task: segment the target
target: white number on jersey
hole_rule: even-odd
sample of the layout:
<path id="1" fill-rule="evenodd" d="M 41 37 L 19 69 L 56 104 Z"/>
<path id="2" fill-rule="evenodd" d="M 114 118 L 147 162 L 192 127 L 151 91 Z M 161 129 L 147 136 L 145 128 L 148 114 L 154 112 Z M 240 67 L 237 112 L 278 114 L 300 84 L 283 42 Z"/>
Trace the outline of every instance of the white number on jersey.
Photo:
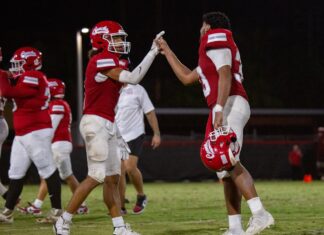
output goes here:
<path id="1" fill-rule="evenodd" d="M 44 96 L 48 97 L 46 101 L 45 100 L 45 104 L 41 107 L 41 110 L 44 110 L 48 108 L 50 99 L 50 90 L 47 86 L 45 90 Z"/>
<path id="2" fill-rule="evenodd" d="M 200 77 L 201 83 L 202 81 L 203 92 L 205 97 L 209 96 L 211 89 L 208 81 L 206 77 L 203 73 L 201 68 L 200 67 L 199 65 L 197 68 L 197 71 Z"/>

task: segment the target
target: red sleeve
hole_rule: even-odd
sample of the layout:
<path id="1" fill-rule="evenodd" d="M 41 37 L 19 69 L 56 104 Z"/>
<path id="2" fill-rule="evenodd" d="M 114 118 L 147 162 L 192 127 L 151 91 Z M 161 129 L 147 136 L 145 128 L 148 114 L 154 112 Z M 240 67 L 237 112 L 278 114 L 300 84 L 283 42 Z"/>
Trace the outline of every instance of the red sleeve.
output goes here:
<path id="1" fill-rule="evenodd" d="M 118 67 L 119 67 L 119 61 L 116 55 L 114 55 L 110 53 L 100 53 L 102 54 L 97 54 L 99 55 L 95 57 L 95 63 L 97 71 L 98 72 L 111 69 Z"/>
<path id="2" fill-rule="evenodd" d="M 59 101 L 60 100 L 53 100 L 52 102 L 51 100 L 49 107 L 50 112 L 51 116 L 53 114 L 61 115 L 64 114 L 66 110 L 64 109 L 66 109 L 64 103 Z"/>
<path id="3" fill-rule="evenodd" d="M 37 94 L 38 90 L 38 89 L 32 86 L 28 86 L 24 85 L 24 83 L 18 81 L 16 85 L 14 86 L 9 83 L 8 76 L 3 76 L 3 72 L 0 76 L 0 84 L 1 90 L 0 88 L 1 96 L 8 98 L 18 98 L 34 96 Z M 17 79 L 21 79 L 22 77 L 17 78 Z"/>

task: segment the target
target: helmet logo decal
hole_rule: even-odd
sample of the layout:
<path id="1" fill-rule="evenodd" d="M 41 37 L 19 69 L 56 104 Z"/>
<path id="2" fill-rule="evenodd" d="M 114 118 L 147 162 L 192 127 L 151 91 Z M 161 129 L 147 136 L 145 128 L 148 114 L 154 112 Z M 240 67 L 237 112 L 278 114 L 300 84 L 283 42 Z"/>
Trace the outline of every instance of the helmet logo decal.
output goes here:
<path id="1" fill-rule="evenodd" d="M 31 56 L 37 56 L 35 52 L 33 51 L 22 51 L 21 53 L 21 57 L 26 59 Z"/>
<path id="2" fill-rule="evenodd" d="M 92 35 L 103 34 L 108 34 L 109 32 L 109 30 L 107 26 L 99 27 L 96 26 L 93 30 L 92 33 Z"/>
<path id="3" fill-rule="evenodd" d="M 206 153 L 206 158 L 209 159 L 213 159 L 215 156 L 211 145 L 209 139 L 204 145 L 204 147 L 206 151 L 207 155 Z"/>

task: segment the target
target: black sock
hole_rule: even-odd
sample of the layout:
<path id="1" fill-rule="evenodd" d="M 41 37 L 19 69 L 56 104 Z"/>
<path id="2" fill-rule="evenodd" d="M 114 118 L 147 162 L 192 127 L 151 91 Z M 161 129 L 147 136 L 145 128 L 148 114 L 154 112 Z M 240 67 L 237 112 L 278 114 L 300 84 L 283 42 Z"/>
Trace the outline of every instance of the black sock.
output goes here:
<path id="1" fill-rule="evenodd" d="M 62 208 L 61 203 L 61 184 L 59 174 L 57 170 L 51 175 L 51 176 L 46 179 L 45 179 L 47 184 L 48 190 L 52 208 L 59 209 L 60 209 Z"/>
<path id="2" fill-rule="evenodd" d="M 6 193 L 6 200 L 5 207 L 8 209 L 13 210 L 22 191 L 24 182 L 24 179 L 20 179 L 16 180 L 10 179 L 9 188 L 7 192 Z"/>
<path id="3" fill-rule="evenodd" d="M 8 191 L 7 191 L 2 195 L 3 199 L 7 200 L 6 199 L 8 194 Z"/>

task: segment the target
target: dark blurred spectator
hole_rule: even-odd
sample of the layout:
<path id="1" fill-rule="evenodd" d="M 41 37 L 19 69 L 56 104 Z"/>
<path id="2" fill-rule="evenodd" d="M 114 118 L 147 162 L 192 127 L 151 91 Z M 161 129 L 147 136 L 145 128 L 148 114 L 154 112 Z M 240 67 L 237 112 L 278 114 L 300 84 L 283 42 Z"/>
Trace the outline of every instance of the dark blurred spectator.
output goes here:
<path id="1" fill-rule="evenodd" d="M 292 177 L 293 180 L 298 180 L 302 179 L 302 159 L 303 155 L 299 146 L 297 145 L 293 145 L 292 149 L 289 153 L 288 157 L 289 163 L 291 167 Z"/>

